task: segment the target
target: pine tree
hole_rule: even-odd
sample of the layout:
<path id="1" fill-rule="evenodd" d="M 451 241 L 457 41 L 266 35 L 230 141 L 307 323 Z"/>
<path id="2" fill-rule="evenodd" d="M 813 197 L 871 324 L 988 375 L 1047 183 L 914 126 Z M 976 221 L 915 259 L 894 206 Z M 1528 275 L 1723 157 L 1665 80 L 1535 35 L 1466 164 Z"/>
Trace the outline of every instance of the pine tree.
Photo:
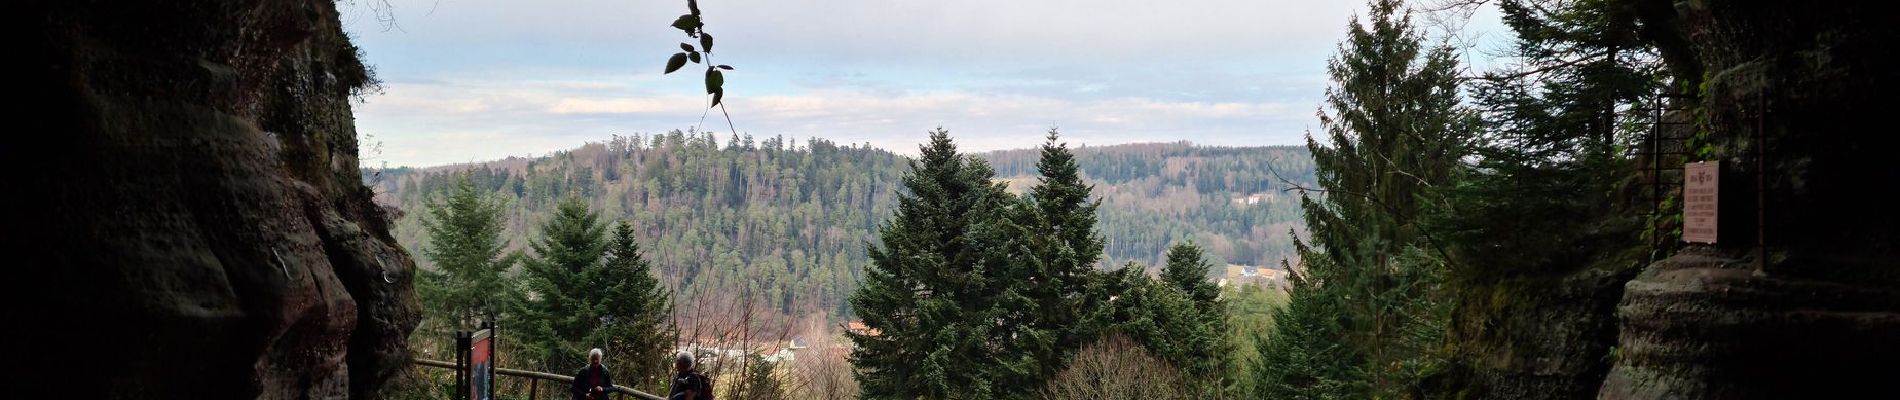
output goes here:
<path id="1" fill-rule="evenodd" d="M 1161 358 L 1179 367 L 1184 362 L 1191 362 L 1195 354 L 1200 319 L 1193 303 L 1180 291 L 1147 275 L 1145 266 L 1135 263 L 1130 263 L 1109 274 L 1119 288 L 1114 298 L 1115 322 L 1109 329 L 1130 336 Z"/>
<path id="2" fill-rule="evenodd" d="M 1347 332 L 1348 310 L 1343 303 L 1346 298 L 1322 290 L 1296 275 L 1287 305 L 1272 312 L 1273 333 L 1254 339 L 1259 344 L 1260 356 L 1253 368 L 1256 391 L 1251 397 L 1265 399 L 1362 399 L 1370 397 L 1371 390 L 1364 353 L 1350 347 L 1339 338 Z"/>
<path id="3" fill-rule="evenodd" d="M 1208 280 L 1209 264 L 1202 249 L 1192 244 L 1183 243 L 1172 246 L 1167 254 L 1167 263 L 1162 272 L 1162 286 L 1175 293 L 1193 307 L 1183 317 L 1181 332 L 1189 350 L 1186 358 L 1175 363 L 1187 369 L 1190 380 L 1201 380 L 1208 388 L 1225 388 L 1232 383 L 1232 379 L 1221 379 L 1220 375 L 1228 366 L 1226 305 L 1220 298 L 1220 288 Z"/>
<path id="4" fill-rule="evenodd" d="M 1021 197 L 998 192 L 972 211 L 993 216 L 972 222 L 969 238 L 973 247 L 981 250 L 975 262 L 985 285 L 964 288 L 971 300 L 964 302 L 975 308 L 970 323 L 986 325 L 986 346 L 997 350 L 981 361 L 983 370 L 995 389 L 988 398 L 1019 399 L 1032 397 L 1048 375 L 1038 375 L 1051 365 L 1063 365 L 1061 348 L 1057 343 L 1077 331 L 1076 326 L 1056 326 L 1044 314 L 1073 300 L 1057 298 L 1056 280 L 1050 278 L 1043 262 L 1036 257 L 1039 240 L 1032 227 L 1036 220 L 1033 207 Z"/>
<path id="5" fill-rule="evenodd" d="M 1654 257 L 1667 252 L 1647 245 L 1673 243 L 1673 220 L 1675 209 L 1649 213 L 1655 203 L 1667 207 L 1675 202 L 1657 198 L 1658 203 L 1633 202 L 1632 194 L 1652 195 L 1649 190 L 1629 190 L 1641 162 L 1667 165 L 1694 158 L 1706 142 L 1694 135 L 1671 141 L 1672 129 L 1659 129 L 1661 148 L 1638 147 L 1655 114 L 1635 111 L 1661 106 L 1651 94 L 1664 87 L 1665 72 L 1649 31 L 1670 29 L 1668 25 L 1639 26 L 1625 2 L 1512 0 L 1497 3 L 1516 40 L 1510 54 L 1517 63 L 1492 70 L 1470 84 L 1471 98 L 1484 119 L 1484 130 L 1472 146 L 1471 165 L 1456 170 L 1445 201 L 1424 220 L 1446 245 L 1449 291 L 1469 300 L 1459 302 L 1459 345 L 1487 349 L 1546 338 L 1554 334 L 1615 331 L 1616 319 L 1576 311 L 1562 323 L 1540 324 L 1538 328 L 1494 329 L 1499 326 L 1523 326 L 1533 313 L 1546 313 L 1551 302 L 1567 302 L 1578 309 L 1612 310 L 1618 298 L 1559 294 L 1587 293 L 1573 276 L 1630 276 L 1643 265 L 1642 249 Z M 1553 371 L 1589 371 L 1611 354 L 1614 341 L 1581 341 L 1560 351 L 1513 349 L 1511 358 L 1551 360 L 1543 369 Z M 1572 396 L 1596 391 L 1588 374 L 1557 373 L 1551 396 Z M 1674 71 L 1692 78 L 1701 74 L 1693 66 Z M 1598 285 L 1621 288 L 1620 279 Z M 1667 181 L 1666 172 L 1651 178 Z M 1644 230 L 1644 221 L 1659 229 Z M 1632 148 L 1644 157 L 1631 158 Z M 1679 149 L 1688 155 L 1669 155 Z"/>
<path id="6" fill-rule="evenodd" d="M 1059 132 L 1050 130 L 1042 147 L 1037 165 L 1040 182 L 1029 190 L 1025 205 L 1009 209 L 1009 217 L 991 222 L 984 248 L 993 257 L 986 270 L 999 284 L 990 292 L 992 313 L 1001 316 L 993 339 L 1003 350 L 998 370 L 1007 392 L 998 394 L 1005 397 L 1032 397 L 1043 381 L 1061 371 L 1075 351 L 1099 338 L 1101 328 L 1091 317 L 1100 313 L 1105 298 L 1089 296 L 1091 286 L 1100 278 L 1095 264 L 1101 259 L 1105 241 L 1096 229 L 1098 201 L 1091 199 L 1092 186 L 1084 181 L 1074 155 L 1059 139 Z"/>
<path id="7" fill-rule="evenodd" d="M 605 226 L 580 198 L 571 196 L 562 200 L 552 218 L 542 225 L 538 237 L 529 244 L 535 253 L 524 261 L 529 299 L 527 310 L 532 319 L 525 329 L 524 341 L 529 342 L 535 358 L 545 367 L 567 366 L 577 364 L 587 349 L 584 339 L 599 326 L 603 314 L 599 308 L 600 300 L 608 288 L 586 278 L 598 275 L 607 249 Z"/>
<path id="8" fill-rule="evenodd" d="M 1211 267 L 1202 248 L 1190 243 L 1181 243 L 1171 246 L 1166 256 L 1166 264 L 1161 275 L 1163 281 L 1183 292 L 1207 315 L 1220 315 L 1220 288 L 1207 278 Z"/>
<path id="9" fill-rule="evenodd" d="M 435 266 L 434 270 L 424 270 L 420 290 L 432 317 L 439 318 L 457 329 L 473 329 L 479 320 L 503 314 L 511 297 L 509 287 L 501 277 L 514 263 L 515 257 L 503 253 L 507 243 L 501 236 L 504 228 L 503 205 L 500 200 L 484 195 L 476 186 L 468 173 L 457 178 L 447 197 L 427 204 L 427 212 L 422 221 L 429 240 L 421 253 Z"/>
<path id="10" fill-rule="evenodd" d="M 1418 256 L 1417 247 L 1436 247 L 1418 225 L 1424 202 L 1433 200 L 1431 188 L 1446 184 L 1474 122 L 1460 106 L 1455 59 L 1448 47 L 1426 47 L 1397 0 L 1374 0 L 1370 24 L 1351 22 L 1348 38 L 1328 67 L 1335 84 L 1327 90 L 1328 114 L 1321 114 L 1328 145 L 1308 137 L 1324 197 L 1302 196 L 1310 240 L 1295 242 L 1305 268 L 1289 302 L 1289 319 L 1275 321 L 1276 335 L 1290 335 L 1263 347 L 1263 359 L 1275 361 L 1321 354 L 1348 365 L 1317 367 L 1269 363 L 1263 376 L 1282 380 L 1265 383 L 1271 392 L 1344 390 L 1334 393 L 1348 397 L 1394 396 L 1419 374 L 1415 358 L 1438 357 L 1423 350 L 1435 337 L 1411 334 L 1417 324 L 1436 325 L 1427 319 L 1437 315 L 1436 260 Z M 1341 312 L 1339 321 L 1319 321 L 1329 317 L 1306 312 Z"/>
<path id="11" fill-rule="evenodd" d="M 969 231 L 999 217 L 998 205 L 1007 205 L 1008 195 L 999 184 L 991 182 L 993 173 L 985 163 L 960 155 L 945 130 L 934 130 L 903 178 L 906 193 L 900 193 L 894 215 L 879 228 L 879 243 L 866 249 L 872 265 L 866 269 L 863 285 L 849 297 L 854 313 L 879 335 L 848 335 L 856 345 L 851 358 L 864 397 L 876 398 L 991 398 L 993 350 L 988 340 L 993 322 L 985 291 L 991 286 L 979 267 L 984 249 L 974 243 Z"/>
<path id="12" fill-rule="evenodd" d="M 1151 278 L 1146 273 L 1146 267 L 1132 262 L 1121 268 L 1104 274 L 1101 286 L 1111 293 L 1112 300 L 1107 307 L 1107 335 L 1121 334 L 1127 336 L 1170 365 L 1180 368 L 1180 373 L 1189 385 L 1175 390 L 1190 398 L 1223 397 L 1226 379 L 1218 375 L 1223 364 L 1225 344 L 1224 315 L 1203 314 L 1202 306 L 1172 283 Z"/>
<path id="13" fill-rule="evenodd" d="M 1664 72 L 1653 47 L 1644 41 L 1635 20 L 1616 4 L 1605 2 L 1554 2 L 1511 0 L 1498 3 L 1506 24 L 1517 34 L 1513 52 L 1522 65 L 1488 73 L 1472 85 L 1474 103 L 1483 111 L 1485 131 L 1472 146 L 1477 165 L 1462 170 L 1450 206 L 1432 222 L 1445 228 L 1453 253 L 1461 255 L 1456 273 L 1461 280 L 1486 280 L 1508 274 L 1529 274 L 1578 268 L 1582 264 L 1612 256 L 1588 253 L 1593 249 L 1624 249 L 1642 245 L 1633 241 L 1639 221 L 1625 216 L 1636 213 L 1617 208 L 1627 195 L 1618 190 L 1635 171 L 1623 153 L 1642 132 L 1651 113 L 1618 111 L 1624 104 L 1638 110 L 1657 106 L 1649 94 L 1663 86 Z M 1614 245 L 1581 246 L 1576 243 L 1618 243 Z M 1516 229 L 1492 229 L 1507 224 Z M 1521 235 L 1514 232 L 1535 232 L 1539 235 Z M 1696 146 L 1694 137 L 1685 146 Z"/>
<path id="14" fill-rule="evenodd" d="M 605 252 L 605 263 L 586 279 L 588 286 L 602 288 L 596 301 L 602 323 L 586 342 L 597 344 L 612 354 L 610 369 L 625 382 L 637 384 L 656 384 L 669 374 L 670 366 L 666 361 L 670 353 L 671 337 L 667 323 L 669 309 L 667 291 L 654 276 L 630 225 L 623 221 L 616 224 Z"/>

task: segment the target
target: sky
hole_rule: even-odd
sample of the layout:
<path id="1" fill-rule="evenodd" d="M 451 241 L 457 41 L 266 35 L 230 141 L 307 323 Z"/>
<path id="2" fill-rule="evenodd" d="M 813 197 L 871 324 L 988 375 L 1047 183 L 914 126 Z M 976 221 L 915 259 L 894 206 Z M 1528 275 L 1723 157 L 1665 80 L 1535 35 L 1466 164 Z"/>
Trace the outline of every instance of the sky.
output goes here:
<path id="1" fill-rule="evenodd" d="M 1318 129 L 1316 116 L 1327 82 L 1325 66 L 1353 15 L 1365 13 L 1361 0 L 798 0 L 700 0 L 706 31 L 714 36 L 713 61 L 727 65 L 724 103 L 738 132 L 756 137 L 823 138 L 841 144 L 866 144 L 910 155 L 935 127 L 947 129 L 965 151 L 1031 148 L 1053 127 L 1073 146 L 1190 140 L 1196 144 L 1236 146 L 1301 144 L 1306 131 Z M 343 0 L 339 5 L 345 27 L 381 80 L 381 92 L 363 97 L 355 106 L 365 166 L 430 166 L 544 154 L 624 135 L 699 129 L 727 139 L 732 130 L 716 108 L 704 114 L 703 66 L 692 64 L 673 74 L 660 73 L 680 42 L 697 42 L 668 25 L 686 10 L 685 0 Z M 1509 35 L 1492 10 L 1480 9 L 1468 19 L 1420 18 L 1433 38 L 1454 27 L 1469 63 L 1488 65 L 1487 51 Z"/>

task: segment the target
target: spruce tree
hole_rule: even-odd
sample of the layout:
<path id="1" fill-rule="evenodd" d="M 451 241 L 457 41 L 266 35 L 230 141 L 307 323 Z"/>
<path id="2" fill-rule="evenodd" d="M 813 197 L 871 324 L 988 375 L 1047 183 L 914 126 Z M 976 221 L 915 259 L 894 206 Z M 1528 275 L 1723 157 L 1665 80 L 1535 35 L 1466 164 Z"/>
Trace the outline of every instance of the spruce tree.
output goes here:
<path id="1" fill-rule="evenodd" d="M 848 335 L 856 346 L 851 357 L 863 396 L 871 398 L 986 398 L 991 397 L 994 349 L 988 341 L 994 319 L 987 315 L 989 298 L 985 292 L 991 284 L 979 268 L 985 250 L 976 244 L 969 231 L 999 217 L 998 206 L 1007 204 L 1007 193 L 993 180 L 993 171 L 985 164 L 958 153 L 946 130 L 934 130 L 903 178 L 904 188 L 893 216 L 879 227 L 879 242 L 865 249 L 872 265 L 866 269 L 863 285 L 849 297 L 854 313 L 879 335 Z"/>
<path id="2" fill-rule="evenodd" d="M 1289 336 L 1263 347 L 1263 359 L 1280 360 L 1317 355 L 1348 364 L 1321 368 L 1268 362 L 1262 375 L 1276 380 L 1263 385 L 1282 394 L 1310 390 L 1352 397 L 1390 396 L 1410 385 L 1417 365 L 1436 365 L 1425 349 L 1436 337 L 1412 334 L 1420 324 L 1435 326 L 1431 318 L 1441 318 L 1435 275 L 1440 260 L 1420 256 L 1419 248 L 1437 248 L 1416 223 L 1425 207 L 1460 158 L 1474 120 L 1460 107 L 1455 58 L 1447 46 L 1425 46 L 1398 0 L 1374 0 L 1370 23 L 1351 22 L 1348 38 L 1328 67 L 1334 83 L 1327 91 L 1328 112 L 1321 115 L 1327 141 L 1308 138 L 1323 196 L 1301 195 L 1310 239 L 1295 241 L 1304 268 L 1288 305 L 1289 318 L 1275 320 L 1275 334 Z M 1337 318 L 1306 313 L 1338 312 Z"/>
<path id="3" fill-rule="evenodd" d="M 1055 281 L 1050 279 L 1044 265 L 1035 255 L 1039 241 L 1032 227 L 1035 220 L 1034 210 L 1025 199 L 998 191 L 972 211 L 992 216 L 974 222 L 969 235 L 972 245 L 981 250 L 977 260 L 977 267 L 985 285 L 965 288 L 971 299 L 973 323 L 985 325 L 987 346 L 996 350 L 983 359 L 983 370 L 995 387 L 989 398 L 1018 399 L 1033 397 L 1047 375 L 1041 375 L 1049 365 L 1064 365 L 1057 343 L 1065 335 L 1074 333 L 1076 326 L 1052 326 L 1043 313 L 1060 305 L 1065 299 L 1053 298 Z"/>
<path id="4" fill-rule="evenodd" d="M 992 291 L 994 313 L 1002 316 L 994 336 L 1004 350 L 1000 378 L 1012 391 L 1001 395 L 1030 397 L 1043 380 L 1060 372 L 1074 352 L 1099 337 L 1101 326 L 1092 323 L 1106 299 L 1087 295 L 1100 275 L 1095 266 L 1102 256 L 1104 241 L 1096 227 L 1099 200 L 1091 199 L 1092 186 L 1085 182 L 1073 153 L 1059 139 L 1059 133 L 1052 129 L 1047 135 L 1036 166 L 1041 178 L 1028 192 L 1026 204 L 1011 209 L 1007 220 L 993 222 L 994 233 L 984 247 L 999 260 L 986 270 L 998 280 L 999 289 Z"/>
<path id="5" fill-rule="evenodd" d="M 1178 368 L 1189 386 L 1173 389 L 1188 398 L 1223 397 L 1228 380 L 1221 376 L 1225 347 L 1224 315 L 1204 315 L 1201 306 L 1187 293 L 1170 283 L 1149 277 L 1144 266 L 1131 262 L 1122 268 L 1104 273 L 1099 286 L 1107 289 L 1113 300 L 1105 307 L 1107 324 L 1105 328 L 1109 335 L 1120 334 L 1131 338 L 1159 358 Z"/>
<path id="6" fill-rule="evenodd" d="M 1188 349 L 1186 359 L 1176 361 L 1176 365 L 1186 368 L 1190 378 L 1209 388 L 1225 388 L 1232 383 L 1232 379 L 1224 379 L 1219 376 L 1228 366 L 1227 320 L 1226 304 L 1220 299 L 1220 288 L 1206 278 L 1211 267 L 1203 250 L 1192 244 L 1183 243 L 1172 246 L 1167 254 L 1167 263 L 1161 274 L 1161 285 L 1179 296 L 1192 307 L 1185 314 L 1178 329 Z"/>
<path id="7" fill-rule="evenodd" d="M 1206 254 L 1199 246 L 1189 243 L 1179 243 L 1170 247 L 1166 255 L 1166 264 L 1161 274 L 1163 281 L 1183 292 L 1207 315 L 1220 315 L 1220 288 L 1208 279 L 1209 272 L 1212 267 L 1206 259 Z"/>
<path id="8" fill-rule="evenodd" d="M 1346 299 L 1334 293 L 1324 291 L 1296 275 L 1292 280 L 1293 285 L 1287 304 L 1273 312 L 1273 333 L 1254 337 L 1259 347 L 1260 356 L 1253 367 L 1256 392 L 1250 397 L 1264 399 L 1367 399 L 1371 390 L 1364 353 L 1341 342 L 1340 335 L 1347 333 L 1348 310 L 1343 303 Z"/>
<path id="9" fill-rule="evenodd" d="M 476 186 L 468 173 L 457 177 L 446 198 L 429 202 L 422 223 L 430 240 L 421 253 L 434 265 L 434 270 L 423 270 L 420 291 L 431 317 L 437 318 L 457 329 L 473 329 L 479 319 L 501 315 L 511 298 L 509 285 L 504 282 L 501 275 L 514 264 L 515 258 L 504 253 L 508 242 L 501 236 L 504 228 L 503 203 L 498 199 L 483 194 Z"/>
<path id="10" fill-rule="evenodd" d="M 615 225 L 606 249 L 604 265 L 586 278 L 588 286 L 601 288 L 596 303 L 602 325 L 586 340 L 611 352 L 610 367 L 625 382 L 642 385 L 656 384 L 669 375 L 670 365 L 665 361 L 670 354 L 671 337 L 667 323 L 669 308 L 667 291 L 654 276 L 630 225 L 623 220 Z"/>
<path id="11" fill-rule="evenodd" d="M 1638 110 L 1659 106 L 1650 95 L 1662 85 L 1665 74 L 1653 47 L 1644 42 L 1640 26 L 1613 2 L 1559 2 L 1512 0 L 1498 3 L 1504 21 L 1517 34 L 1512 53 L 1521 64 L 1488 73 L 1471 85 L 1473 101 L 1483 113 L 1485 130 L 1473 147 L 1475 166 L 1462 170 L 1450 205 L 1432 222 L 1445 228 L 1452 253 L 1460 255 L 1455 273 L 1461 281 L 1488 281 L 1499 276 L 1569 270 L 1614 256 L 1593 250 L 1613 252 L 1642 245 L 1635 241 L 1640 223 L 1627 208 L 1628 193 L 1620 190 L 1635 171 L 1624 153 L 1647 128 L 1651 113 L 1618 111 L 1623 105 Z M 1700 139 L 1691 137 L 1681 144 L 1693 155 Z M 1645 232 L 1653 238 L 1670 236 L 1671 232 Z M 1492 228 L 1504 225 L 1514 226 L 1509 230 Z M 1667 230 L 1668 221 L 1657 224 Z"/>
<path id="12" fill-rule="evenodd" d="M 524 329 L 534 357 L 545 367 L 568 366 L 578 364 L 587 349 L 584 339 L 600 325 L 601 312 L 597 305 L 607 289 L 598 282 L 589 282 L 588 277 L 597 276 L 607 249 L 605 226 L 579 197 L 570 196 L 560 202 L 554 215 L 541 226 L 539 236 L 529 244 L 534 253 L 524 261 L 529 299 L 527 310 L 532 319 Z"/>

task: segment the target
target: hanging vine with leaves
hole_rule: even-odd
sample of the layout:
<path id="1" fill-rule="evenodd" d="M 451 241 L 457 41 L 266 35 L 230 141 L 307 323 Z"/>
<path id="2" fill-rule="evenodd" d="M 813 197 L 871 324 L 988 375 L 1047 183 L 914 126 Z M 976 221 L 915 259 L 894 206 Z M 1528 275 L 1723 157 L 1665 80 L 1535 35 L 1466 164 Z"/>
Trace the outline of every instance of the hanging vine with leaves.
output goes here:
<path id="1" fill-rule="evenodd" d="M 706 92 L 711 98 L 708 108 L 718 107 L 727 120 L 732 133 L 736 134 L 730 115 L 722 102 L 724 93 L 723 88 L 724 78 L 722 70 L 734 70 L 730 65 L 716 65 L 712 62 L 714 37 L 704 31 L 705 24 L 696 0 L 687 0 L 690 13 L 678 17 L 670 26 L 681 30 L 690 38 L 698 38 L 698 48 L 690 43 L 680 42 L 682 52 L 674 53 L 667 62 L 664 74 L 670 74 L 682 68 L 688 62 L 707 65 L 704 79 Z"/>

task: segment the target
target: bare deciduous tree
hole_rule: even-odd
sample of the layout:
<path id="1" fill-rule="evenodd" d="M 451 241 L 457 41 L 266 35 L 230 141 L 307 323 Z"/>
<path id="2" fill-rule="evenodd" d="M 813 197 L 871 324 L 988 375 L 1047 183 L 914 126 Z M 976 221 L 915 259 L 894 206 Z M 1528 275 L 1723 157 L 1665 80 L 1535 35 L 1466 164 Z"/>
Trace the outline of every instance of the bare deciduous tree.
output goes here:
<path id="1" fill-rule="evenodd" d="M 1100 400 L 1105 399 L 1186 399 L 1191 391 L 1184 387 L 1185 382 L 1178 368 L 1155 356 L 1137 342 L 1120 334 L 1113 334 L 1082 348 L 1066 369 L 1051 380 L 1044 392 L 1044 398 L 1051 399 Z"/>
<path id="2" fill-rule="evenodd" d="M 806 350 L 800 353 L 792 369 L 792 376 L 794 384 L 788 387 L 788 391 L 794 398 L 832 400 L 855 399 L 859 397 L 859 389 L 848 358 L 850 350 L 820 328 L 819 335 L 807 334 L 808 341 Z"/>
<path id="3" fill-rule="evenodd" d="M 774 399 L 782 397 L 787 385 L 782 374 L 774 373 L 767 376 L 771 381 L 762 382 L 746 378 L 748 372 L 758 367 L 757 363 L 766 362 L 761 352 L 772 353 L 786 345 L 794 326 L 790 318 L 778 312 L 770 303 L 749 291 L 742 293 L 701 293 L 691 297 L 689 302 L 675 305 L 674 323 L 677 346 L 699 357 L 698 371 L 713 378 L 717 397 L 735 399 Z"/>

